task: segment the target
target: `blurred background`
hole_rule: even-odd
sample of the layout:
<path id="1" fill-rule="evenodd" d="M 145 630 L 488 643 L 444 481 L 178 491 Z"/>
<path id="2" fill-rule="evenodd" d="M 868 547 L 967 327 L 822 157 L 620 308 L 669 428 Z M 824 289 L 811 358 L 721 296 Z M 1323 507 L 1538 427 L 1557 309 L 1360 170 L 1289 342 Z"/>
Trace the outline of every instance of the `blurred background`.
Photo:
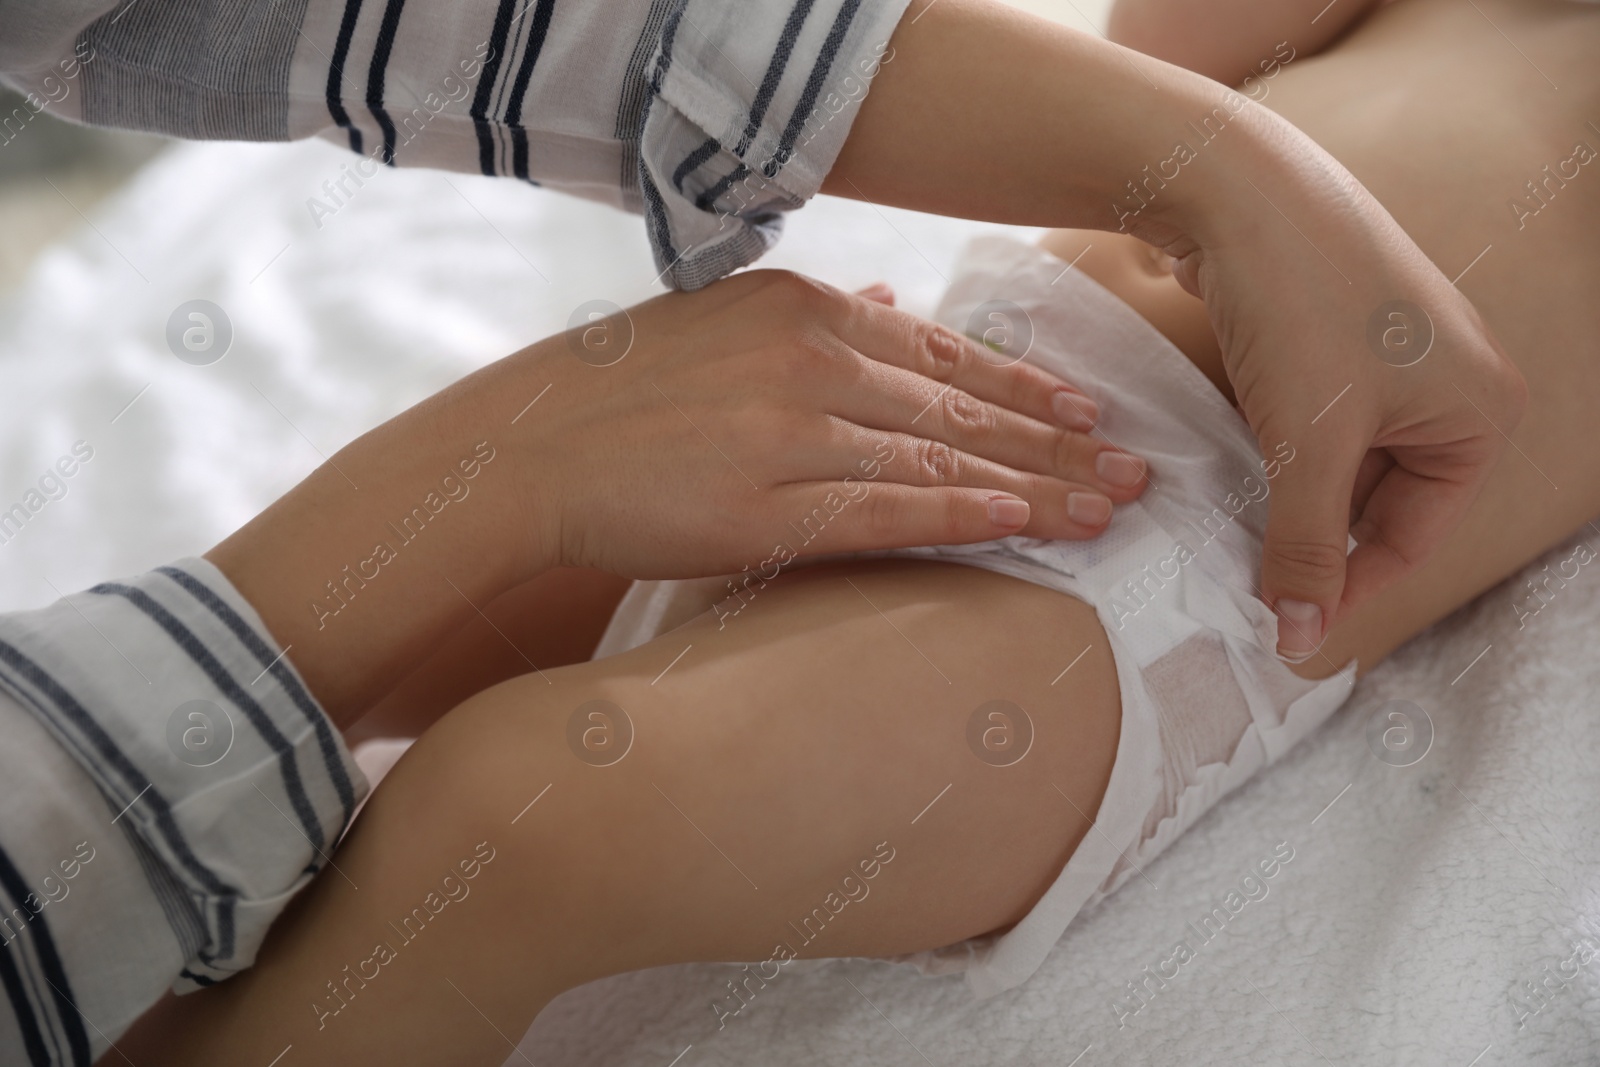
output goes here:
<path id="1" fill-rule="evenodd" d="M 0 151 L 0 257 L 0 290 L 10 290 L 43 248 L 71 229 L 84 225 L 83 216 L 165 146 L 166 138 L 82 127 L 56 119 L 48 108 Z M 0 115 L 9 115 L 24 104 L 21 95 L 0 87 Z"/>

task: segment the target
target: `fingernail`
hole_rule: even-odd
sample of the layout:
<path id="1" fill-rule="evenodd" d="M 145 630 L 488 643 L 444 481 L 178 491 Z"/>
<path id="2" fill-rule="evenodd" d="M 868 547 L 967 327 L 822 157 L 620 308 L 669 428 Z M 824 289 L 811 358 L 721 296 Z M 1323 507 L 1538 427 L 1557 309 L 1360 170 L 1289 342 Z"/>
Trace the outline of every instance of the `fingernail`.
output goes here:
<path id="1" fill-rule="evenodd" d="M 1146 464 L 1142 459 L 1115 451 L 1102 451 L 1096 458 L 1095 469 L 1098 476 L 1108 484 L 1123 488 L 1136 487 L 1146 479 Z"/>
<path id="2" fill-rule="evenodd" d="M 1087 397 L 1067 390 L 1059 390 L 1052 396 L 1052 407 L 1054 415 L 1060 423 L 1070 429 L 1086 432 L 1092 429 L 1099 416 L 1099 410 L 1097 404 Z"/>
<path id="3" fill-rule="evenodd" d="M 1278 617 L 1278 651 L 1280 656 L 1298 662 L 1308 658 L 1320 643 L 1322 636 L 1322 611 L 1318 605 L 1281 597 L 1276 604 L 1276 613 Z"/>
<path id="4" fill-rule="evenodd" d="M 1074 522 L 1084 526 L 1097 527 L 1103 525 L 1110 519 L 1112 511 L 1112 503 L 1109 498 L 1097 493 L 1083 492 L 1070 492 L 1067 498 L 1067 516 Z"/>
<path id="5" fill-rule="evenodd" d="M 1018 498 L 1003 496 L 995 496 L 988 501 L 988 516 L 993 525 L 1006 529 L 1019 529 L 1026 525 L 1031 511 L 1028 503 Z"/>

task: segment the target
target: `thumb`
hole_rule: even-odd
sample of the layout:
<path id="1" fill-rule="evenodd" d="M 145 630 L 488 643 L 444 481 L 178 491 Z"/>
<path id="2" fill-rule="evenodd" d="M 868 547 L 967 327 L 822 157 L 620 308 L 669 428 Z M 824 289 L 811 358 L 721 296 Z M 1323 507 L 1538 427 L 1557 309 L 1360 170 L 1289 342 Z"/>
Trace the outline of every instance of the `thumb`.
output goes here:
<path id="1" fill-rule="evenodd" d="M 1314 454 L 1304 449 L 1284 464 L 1270 501 L 1261 572 L 1261 592 L 1278 618 L 1278 655 L 1292 662 L 1303 662 L 1315 652 L 1335 615 L 1345 584 L 1350 504 L 1357 464 L 1348 463 L 1326 444 Z"/>

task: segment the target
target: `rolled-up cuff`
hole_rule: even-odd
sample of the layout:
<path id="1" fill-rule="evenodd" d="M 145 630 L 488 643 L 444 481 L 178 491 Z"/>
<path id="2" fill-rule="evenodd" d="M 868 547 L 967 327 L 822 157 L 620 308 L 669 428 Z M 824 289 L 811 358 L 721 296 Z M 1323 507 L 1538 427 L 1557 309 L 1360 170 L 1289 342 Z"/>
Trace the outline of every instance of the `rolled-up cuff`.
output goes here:
<path id="1" fill-rule="evenodd" d="M 755 260 L 778 240 L 782 213 L 797 208 L 817 193 L 843 145 L 872 80 L 893 57 L 890 38 L 909 0 L 688 0 L 666 19 L 650 71 L 650 85 L 642 122 L 639 179 L 647 225 L 658 267 L 676 288 L 695 289 Z"/>
<path id="2" fill-rule="evenodd" d="M 176 985 L 181 990 L 214 983 L 251 965 L 267 929 L 287 901 L 320 870 L 369 787 L 337 731 L 253 609 L 213 565 L 192 557 L 126 581 L 106 582 L 40 610 L 0 616 L 0 685 L 35 716 L 81 765 L 114 810 L 165 867 L 191 906 L 173 914 L 180 943 L 202 942 Z"/>

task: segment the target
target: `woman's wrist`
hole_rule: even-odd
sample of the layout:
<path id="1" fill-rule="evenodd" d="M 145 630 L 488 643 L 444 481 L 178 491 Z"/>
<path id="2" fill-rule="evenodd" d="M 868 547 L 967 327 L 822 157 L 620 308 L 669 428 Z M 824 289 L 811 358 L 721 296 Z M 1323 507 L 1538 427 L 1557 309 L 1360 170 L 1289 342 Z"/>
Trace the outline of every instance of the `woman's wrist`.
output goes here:
<path id="1" fill-rule="evenodd" d="M 1254 195 L 1244 177 L 1281 169 L 1287 123 L 1239 93 L 1200 75 L 987 0 L 941 0 L 909 10 L 823 189 L 830 193 L 938 213 L 1016 224 L 1126 231 L 1163 244 L 1178 233 L 1206 241 L 1226 205 Z"/>
<path id="2" fill-rule="evenodd" d="M 490 600 L 558 563 L 548 530 L 559 529 L 559 521 L 546 521 L 537 465 L 529 462 L 526 441 L 517 443 L 513 460 L 512 438 L 525 436 L 513 421 L 544 360 L 538 345 L 476 373 L 353 441 L 248 524 L 205 554 L 252 604 L 326 710 L 341 728 L 355 721 L 435 645 Z"/>
<path id="3" fill-rule="evenodd" d="M 1304 234 L 1321 220 L 1338 220 L 1357 200 L 1369 205 L 1372 198 L 1332 156 L 1280 115 L 1234 91 L 1218 85 L 1214 93 L 1202 93 L 1179 139 L 1163 158 L 1141 171 L 1131 186 L 1125 186 L 1117 206 L 1119 226 L 1159 245 L 1163 236 L 1176 232 L 1205 250 L 1228 245 L 1247 245 L 1259 239 L 1279 240 L 1291 224 Z"/>

